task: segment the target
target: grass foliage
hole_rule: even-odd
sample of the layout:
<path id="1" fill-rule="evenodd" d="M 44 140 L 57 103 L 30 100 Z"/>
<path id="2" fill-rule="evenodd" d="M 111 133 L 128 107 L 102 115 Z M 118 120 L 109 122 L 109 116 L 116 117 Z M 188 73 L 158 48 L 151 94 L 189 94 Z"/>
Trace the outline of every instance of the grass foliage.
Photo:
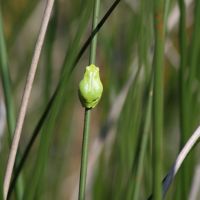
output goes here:
<path id="1" fill-rule="evenodd" d="M 118 0 L 100 1 L 100 12 L 97 26 L 92 27 L 93 20 L 93 11 L 96 0 L 73 1 L 56 1 L 48 28 L 43 49 L 30 100 L 15 167 L 9 192 L 9 199 L 25 200 L 77 199 L 78 195 L 79 175 L 81 155 L 82 132 L 84 120 L 84 111 L 78 99 L 78 85 L 89 60 L 100 67 L 100 74 L 104 88 L 103 96 L 97 108 L 91 111 L 90 124 L 88 168 L 85 199 L 103 200 L 131 200 L 147 199 L 150 195 L 157 200 L 162 199 L 162 180 L 172 165 L 177 155 L 199 124 L 200 116 L 200 52 L 200 1 L 170 0 L 166 1 L 160 0 L 122 1 Z M 0 101 L 4 102 L 6 110 L 5 128 L 0 135 L 0 200 L 2 199 L 3 181 L 10 146 L 20 104 L 21 96 L 23 90 L 42 16 L 45 1 L 1 0 L 0 5 L 0 66 L 1 78 Z M 198 149 L 194 149 L 186 160 L 167 194 L 166 199 L 185 200 L 196 194 L 191 193 L 197 185 L 193 184 L 194 173 L 199 164 Z M 98 35 L 97 45 L 93 45 L 90 52 L 90 46 L 97 33 Z M 196 198 L 200 199 L 197 193 Z"/>

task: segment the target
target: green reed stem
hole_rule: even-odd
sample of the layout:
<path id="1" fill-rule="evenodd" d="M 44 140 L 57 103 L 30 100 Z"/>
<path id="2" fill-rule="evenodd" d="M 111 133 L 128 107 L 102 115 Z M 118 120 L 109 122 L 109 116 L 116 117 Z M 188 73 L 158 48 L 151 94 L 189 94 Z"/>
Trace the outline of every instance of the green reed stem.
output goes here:
<path id="1" fill-rule="evenodd" d="M 89 62 L 90 64 L 94 64 L 96 59 L 96 54 L 97 38 L 97 34 L 96 34 L 93 39 L 91 43 L 90 53 Z M 95 0 L 93 15 L 92 31 L 93 30 L 94 30 L 98 23 L 99 12 L 100 8 L 100 0 Z"/>
<path id="2" fill-rule="evenodd" d="M 46 37 L 46 43 L 45 47 L 46 53 L 45 57 L 46 61 L 44 77 L 44 96 L 45 94 L 44 103 L 46 104 L 51 96 L 51 91 L 53 76 L 53 68 L 52 63 L 53 51 L 56 35 L 58 16 L 58 2 L 56 1 L 54 5 L 54 11 L 51 19 L 49 23 L 49 27 L 48 30 Z"/>
<path id="3" fill-rule="evenodd" d="M 8 67 L 7 53 L 6 46 L 5 37 L 4 39 L 3 23 L 1 11 L 1 7 L 0 10 L 0 67 L 2 83 L 4 96 L 6 108 L 6 114 L 8 131 L 8 135 L 9 147 L 12 141 L 12 136 L 14 132 L 15 124 L 15 112 L 13 99 L 11 85 L 10 75 Z M 17 183 L 16 188 L 16 199 L 18 199 L 18 200 L 22 198 L 23 190 L 23 184 L 22 175 L 21 175 Z M 17 159 L 18 160 L 19 156 Z"/>
<path id="4" fill-rule="evenodd" d="M 194 119 L 193 109 L 192 105 L 196 105 L 197 103 L 196 98 L 192 95 L 194 95 L 193 91 L 194 81 L 197 77 L 196 78 L 197 70 L 197 64 L 199 57 L 199 53 L 200 41 L 199 37 L 200 31 L 199 23 L 200 13 L 200 4 L 199 0 L 195 1 L 194 14 L 194 23 L 192 36 L 189 54 L 186 49 L 187 48 L 186 39 L 186 31 L 185 22 L 186 14 L 184 1 L 179 0 L 180 14 L 180 28 L 179 32 L 180 44 L 181 64 L 180 75 L 182 76 L 181 101 L 183 101 L 181 109 L 182 109 L 181 124 L 181 147 L 184 145 L 190 136 L 190 134 L 193 130 Z M 194 156 L 190 155 L 186 160 L 181 171 L 181 181 L 180 188 L 181 186 L 180 199 L 187 200 L 188 196 L 194 169 Z M 186 56 L 189 55 L 188 60 L 189 68 L 188 80 L 187 85 L 185 80 L 186 65 L 187 63 Z"/>
<path id="5" fill-rule="evenodd" d="M 163 0 L 154 0 L 154 18 L 155 40 L 155 48 L 153 65 L 154 69 L 154 91 L 153 98 L 153 195 L 155 200 L 161 200 L 162 198 L 162 189 L 161 185 L 162 177 L 162 163 L 163 157 L 162 159 L 163 127 L 163 99 L 164 75 L 163 77 L 164 67 L 164 27 L 163 18 L 164 4 Z"/>
<path id="6" fill-rule="evenodd" d="M 200 16 L 200 1 L 198 0 L 195 1 L 195 5 L 194 24 L 193 33 L 192 35 L 191 48 L 189 60 L 189 68 L 190 66 L 189 74 L 189 78 L 188 83 L 190 91 L 192 88 L 193 80 L 195 79 L 197 66 L 197 62 L 199 54 L 200 38 L 199 36 L 200 32 L 199 20 Z"/>
<path id="7" fill-rule="evenodd" d="M 153 84 L 151 84 L 149 94 L 147 105 L 146 112 L 145 122 L 144 129 L 141 146 L 141 151 L 140 149 L 138 164 L 136 174 L 136 184 L 133 193 L 133 200 L 138 200 L 140 197 L 140 192 L 142 180 L 142 172 L 144 165 L 145 151 L 146 153 L 147 146 L 150 130 L 151 124 L 152 106 L 152 96 Z"/>
<path id="8" fill-rule="evenodd" d="M 187 100 L 187 95 L 185 91 L 185 77 L 187 57 L 187 51 L 186 36 L 185 19 L 186 21 L 185 5 L 184 0 L 179 0 L 180 15 L 179 32 L 179 37 L 180 55 L 180 106 L 181 130 L 181 145 L 183 146 L 185 143 L 187 139 L 188 127 L 187 128 L 188 123 L 187 114 L 187 103 L 186 98 Z"/>
<path id="9" fill-rule="evenodd" d="M 81 161 L 80 177 L 79 186 L 79 200 L 84 200 L 85 198 L 86 182 L 87 176 L 87 172 L 88 154 L 89 137 L 89 133 L 90 115 L 90 111 L 89 109 L 85 109 L 84 127 L 83 132 L 82 150 Z M 94 64 L 96 59 L 96 54 L 97 38 L 97 34 L 96 34 L 91 43 L 90 53 L 89 60 L 89 64 Z M 95 0 L 94 3 L 93 17 L 92 30 L 94 30 L 98 23 L 98 19 L 100 7 L 100 0 Z"/>
<path id="10" fill-rule="evenodd" d="M 182 148 L 186 141 L 187 141 L 189 132 L 188 125 L 189 121 L 188 104 L 188 100 L 186 92 L 187 88 L 186 87 L 186 83 L 185 76 L 187 61 L 187 46 L 186 25 L 186 17 L 185 4 L 184 0 L 179 0 L 180 19 L 179 26 L 179 37 L 180 57 L 180 76 L 179 80 L 180 94 L 180 124 L 181 136 L 180 143 L 181 141 L 180 147 Z M 180 193 L 181 197 L 182 200 L 187 199 L 188 193 L 189 180 L 188 177 L 188 162 L 184 163 L 183 167 L 181 171 L 180 181 L 178 185 L 179 189 L 183 192 Z"/>
<path id="11" fill-rule="evenodd" d="M 84 200 L 85 198 L 86 179 L 87 175 L 87 171 L 88 153 L 88 149 L 89 137 L 89 133 L 90 115 L 90 110 L 85 109 L 84 127 L 83 132 L 82 150 L 81 163 L 80 177 L 79 190 L 79 200 Z"/>
<path id="12" fill-rule="evenodd" d="M 170 6 L 171 0 L 165 0 L 164 5 L 164 24 L 165 30 L 167 27 L 168 17 L 170 9 Z"/>

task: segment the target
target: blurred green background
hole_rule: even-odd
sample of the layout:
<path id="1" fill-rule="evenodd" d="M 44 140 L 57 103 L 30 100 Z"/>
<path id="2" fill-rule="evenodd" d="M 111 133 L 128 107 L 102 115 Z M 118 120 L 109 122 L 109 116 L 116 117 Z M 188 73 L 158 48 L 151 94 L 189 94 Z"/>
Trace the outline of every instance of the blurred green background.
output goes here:
<path id="1" fill-rule="evenodd" d="M 154 68 L 152 64 L 154 50 L 153 1 L 143 0 L 123 0 L 115 8 L 98 33 L 96 64 L 100 69 L 100 74 L 104 88 L 103 96 L 99 104 L 92 112 L 91 119 L 89 156 L 86 199 L 104 200 L 141 199 L 147 199 L 152 192 L 152 111 L 151 107 L 152 97 L 152 76 Z M 65 199 L 77 199 L 84 111 L 79 101 L 77 93 L 79 82 L 89 61 L 89 46 L 78 63 L 74 64 L 79 51 L 91 33 L 92 11 L 92 0 L 83 1 L 77 0 L 71 1 L 57 0 L 55 3 L 33 87 L 20 143 L 19 154 L 23 153 L 39 120 L 56 88 L 59 81 L 63 81 L 62 89 L 60 89 L 48 116 L 45 120 L 39 135 L 31 149 L 22 171 L 23 175 L 22 193 L 26 195 L 22 198 L 17 197 L 14 189 L 11 199 L 40 199 L 44 200 Z M 200 29 L 199 22 L 200 8 L 198 0 L 185 0 L 185 7 L 186 12 L 185 21 L 185 48 L 185 55 L 182 56 L 180 37 L 180 19 L 178 1 L 170 0 L 164 2 L 164 25 L 166 29 L 164 57 L 164 108 L 163 167 L 162 178 L 166 175 L 176 158 L 181 147 L 198 126 L 200 117 L 200 75 L 199 71 L 200 57 Z M 14 117 L 18 113 L 22 94 L 30 64 L 46 1 L 1 0 L 0 4 L 7 55 L 7 60 L 11 83 L 11 96 L 14 103 Z M 199 193 L 199 166 L 198 145 L 188 160 L 191 166 L 186 166 L 187 171 L 180 172 L 170 188 L 166 199 L 188 199 L 192 200 L 200 198 Z M 10 145 L 8 127 L 6 121 L 4 91 L 1 86 L 0 93 L 0 153 L 0 179 L 1 187 Z M 184 91 L 188 112 L 186 116 L 188 128 L 188 137 L 183 137 L 181 129 L 181 112 L 184 108 L 181 104 L 182 98 L 180 90 L 181 62 L 184 58 L 186 65 L 183 73 L 184 81 Z M 99 22 L 112 4 L 112 0 L 101 0 Z M 182 186 L 182 179 L 189 176 L 187 191 Z M 187 196 L 180 197 L 185 190 Z"/>

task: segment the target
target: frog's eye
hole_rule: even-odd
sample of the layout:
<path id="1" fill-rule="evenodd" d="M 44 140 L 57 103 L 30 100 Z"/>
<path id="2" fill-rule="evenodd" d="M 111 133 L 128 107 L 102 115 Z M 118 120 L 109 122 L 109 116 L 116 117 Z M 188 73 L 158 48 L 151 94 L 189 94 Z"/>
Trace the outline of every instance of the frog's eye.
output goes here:
<path id="1" fill-rule="evenodd" d="M 83 107 L 90 108 L 94 108 L 98 103 L 102 95 L 103 89 L 99 74 L 99 68 L 92 64 L 92 65 L 86 67 L 86 71 L 85 71 L 83 79 L 80 81 L 79 88 L 79 97 Z"/>

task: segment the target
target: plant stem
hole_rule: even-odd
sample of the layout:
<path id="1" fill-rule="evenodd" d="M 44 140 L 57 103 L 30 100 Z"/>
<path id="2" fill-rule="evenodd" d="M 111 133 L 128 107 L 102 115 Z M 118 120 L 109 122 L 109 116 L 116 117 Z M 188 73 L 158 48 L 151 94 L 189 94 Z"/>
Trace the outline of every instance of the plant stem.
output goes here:
<path id="1" fill-rule="evenodd" d="M 89 137 L 89 133 L 90 115 L 90 111 L 89 109 L 85 109 L 84 127 L 83 134 L 82 148 L 81 163 L 80 175 L 79 188 L 79 200 L 84 200 L 85 198 L 86 183 L 87 175 L 88 154 Z M 95 0 L 94 3 L 93 17 L 92 30 L 94 30 L 98 23 L 98 19 L 100 7 L 100 0 Z M 90 53 L 89 62 L 90 64 L 94 64 L 95 62 L 96 54 L 97 38 L 97 34 L 96 34 L 91 43 Z"/>
<path id="2" fill-rule="evenodd" d="M 153 85 L 151 80 L 150 87 L 150 89 L 147 104 L 146 113 L 144 129 L 141 146 L 141 149 L 139 155 L 138 165 L 136 171 L 136 184 L 133 193 L 133 200 L 137 200 L 141 197 L 139 195 L 140 193 L 141 185 L 142 175 L 142 171 L 144 166 L 144 162 L 145 154 L 147 148 L 147 144 L 149 136 L 151 126 L 151 122 L 152 106 L 152 91 Z"/>
<path id="3" fill-rule="evenodd" d="M 186 84 L 185 76 L 187 60 L 187 53 L 186 28 L 186 17 L 185 4 L 184 0 L 179 0 L 180 17 L 179 28 L 179 37 L 180 57 L 180 76 L 179 80 L 180 94 L 180 128 L 181 132 L 180 143 L 180 147 L 181 149 L 187 140 L 189 132 L 188 125 L 189 121 L 188 104 L 188 98 L 186 92 L 187 91 Z M 188 186 L 189 181 L 187 177 L 188 177 L 188 164 L 186 161 L 183 166 L 181 173 L 180 180 L 178 185 L 179 189 L 183 192 L 180 192 L 181 198 L 182 200 L 187 199 L 188 189 L 189 184 Z"/>
<path id="4" fill-rule="evenodd" d="M 194 149 L 195 145 L 200 141 L 200 125 L 193 133 L 181 150 L 176 159 L 174 163 L 165 177 L 162 182 L 163 199 L 165 199 L 166 194 L 176 175 L 181 167 L 181 166 L 185 160 L 187 156 L 191 153 L 192 149 Z M 147 199 L 150 200 L 154 200 L 153 195 L 152 195 Z M 182 193 L 182 190 L 181 191 Z"/>
<path id="5" fill-rule="evenodd" d="M 199 54 L 200 38 L 199 39 L 200 29 L 199 23 L 200 13 L 200 1 L 198 0 L 194 1 L 195 10 L 194 13 L 194 26 L 192 35 L 191 48 L 189 60 L 189 68 L 190 66 L 188 82 L 189 88 L 191 91 L 193 83 L 196 75 L 197 63 L 198 58 Z"/>
<path id="6" fill-rule="evenodd" d="M 162 189 L 161 185 L 162 177 L 162 151 L 163 129 L 163 92 L 164 78 L 163 74 L 164 64 L 164 30 L 163 15 L 164 7 L 163 0 L 154 0 L 154 18 L 155 40 L 155 48 L 153 65 L 154 69 L 154 78 L 153 111 L 153 195 L 155 200 L 161 200 L 162 198 Z"/>
<path id="7" fill-rule="evenodd" d="M 165 30 L 167 27 L 168 17 L 170 9 L 171 0 L 165 0 L 164 5 L 164 24 Z"/>
<path id="8" fill-rule="evenodd" d="M 4 199 L 6 200 L 10 184 L 12 174 L 15 161 L 19 143 L 21 135 L 23 125 L 26 113 L 31 91 L 39 60 L 40 55 L 44 40 L 48 24 L 50 17 L 51 11 L 53 7 L 54 0 L 48 0 L 46 8 L 44 14 L 42 23 L 37 42 L 36 43 L 35 50 L 33 56 L 32 61 L 29 72 L 27 78 L 26 84 L 24 90 L 23 96 L 21 101 L 21 105 L 18 117 L 13 139 L 7 165 L 6 167 L 6 171 L 4 181 L 4 187 L 3 191 L 4 195 Z"/>
<path id="9" fill-rule="evenodd" d="M 83 134 L 82 148 L 81 165 L 80 175 L 79 190 L 79 200 L 84 200 L 85 198 L 85 190 L 86 184 L 87 170 L 88 152 L 89 134 L 90 115 L 90 110 L 85 109 L 84 127 Z"/>
<path id="10" fill-rule="evenodd" d="M 45 94 L 44 103 L 46 104 L 51 96 L 51 92 L 53 72 L 52 59 L 53 55 L 53 51 L 56 35 L 58 16 L 58 3 L 56 0 L 54 7 L 54 11 L 52 15 L 52 17 L 49 23 L 49 26 L 46 38 L 46 43 L 45 48 L 46 52 L 45 59 L 46 60 L 44 78 L 44 96 Z"/>
<path id="11" fill-rule="evenodd" d="M 98 19 L 100 7 L 100 0 L 95 0 L 93 15 L 92 32 L 95 29 L 98 23 Z M 96 54 L 97 38 L 97 34 L 96 34 L 93 39 L 91 43 L 90 53 L 89 62 L 91 64 L 95 63 L 96 58 Z"/>
<path id="12" fill-rule="evenodd" d="M 200 141 L 200 125 L 191 135 L 182 148 L 175 161 L 173 165 L 166 176 L 163 180 L 162 186 L 163 188 L 163 198 L 165 198 L 165 196 L 173 180 L 178 172 L 178 171 L 181 167 L 181 166 L 186 159 L 194 148 L 196 144 Z M 189 195 L 187 193 L 185 198 L 184 196 L 184 199 L 188 199 L 189 197 Z M 181 193 L 183 192 L 183 188 L 181 188 Z M 182 200 L 182 194 L 181 196 L 181 200 Z"/>

